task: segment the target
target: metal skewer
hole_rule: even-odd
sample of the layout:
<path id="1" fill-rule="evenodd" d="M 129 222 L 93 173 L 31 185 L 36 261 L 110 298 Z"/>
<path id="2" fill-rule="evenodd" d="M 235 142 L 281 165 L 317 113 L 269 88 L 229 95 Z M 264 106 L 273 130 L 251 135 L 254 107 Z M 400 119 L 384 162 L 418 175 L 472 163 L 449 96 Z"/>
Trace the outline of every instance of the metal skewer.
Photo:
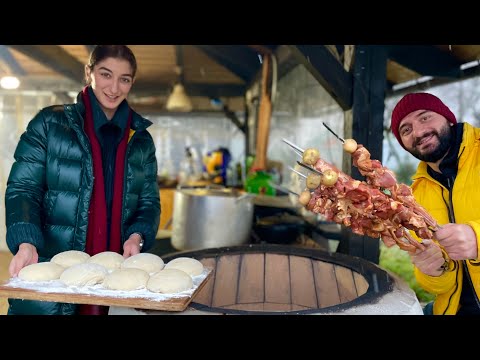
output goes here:
<path id="1" fill-rule="evenodd" d="M 345 140 L 337 135 L 334 131 L 323 122 L 321 123 L 338 139 L 343 143 L 345 143 Z"/>
<path id="2" fill-rule="evenodd" d="M 304 149 L 303 149 L 292 143 L 284 138 L 282 138 L 282 142 L 283 141 L 290 146 L 301 156 L 303 156 Z"/>
<path id="3" fill-rule="evenodd" d="M 323 175 L 323 173 L 312 167 L 305 164 L 301 162 L 297 161 L 297 164 L 308 170 L 313 172 L 319 175 Z"/>
<path id="4" fill-rule="evenodd" d="M 282 186 L 280 186 L 272 182 L 269 182 L 269 185 L 278 190 L 283 192 L 287 192 L 297 196 L 301 196 L 299 194 L 293 191 L 289 190 L 289 189 Z"/>
<path id="5" fill-rule="evenodd" d="M 300 172 L 299 172 L 293 168 L 291 167 L 289 167 L 290 170 L 296 173 L 302 177 L 306 179 L 307 179 L 307 176 Z"/>

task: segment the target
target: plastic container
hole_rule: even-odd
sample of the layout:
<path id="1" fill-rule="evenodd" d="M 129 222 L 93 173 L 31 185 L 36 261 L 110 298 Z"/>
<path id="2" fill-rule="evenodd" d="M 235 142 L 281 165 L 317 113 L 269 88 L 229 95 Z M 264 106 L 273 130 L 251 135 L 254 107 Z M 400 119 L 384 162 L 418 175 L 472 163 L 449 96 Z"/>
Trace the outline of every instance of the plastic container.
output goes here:
<path id="1" fill-rule="evenodd" d="M 272 176 L 266 172 L 261 170 L 250 173 L 247 177 L 245 187 L 246 191 L 250 193 L 266 195 L 275 196 L 276 194 L 276 189 L 271 186 L 270 182 L 273 181 Z"/>

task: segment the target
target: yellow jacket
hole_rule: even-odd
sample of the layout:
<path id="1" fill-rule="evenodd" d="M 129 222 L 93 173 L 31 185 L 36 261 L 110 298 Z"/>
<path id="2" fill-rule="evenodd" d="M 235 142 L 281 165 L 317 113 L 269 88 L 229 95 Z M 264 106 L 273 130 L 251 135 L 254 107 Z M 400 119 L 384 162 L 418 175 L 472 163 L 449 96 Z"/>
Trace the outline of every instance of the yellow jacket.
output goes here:
<path id="1" fill-rule="evenodd" d="M 480 256 L 480 136 L 480 128 L 476 128 L 465 122 L 462 142 L 459 152 L 458 172 L 454 184 L 452 192 L 452 202 L 456 223 L 471 225 L 477 237 L 478 256 Z M 458 311 L 464 273 L 464 263 L 466 264 L 477 295 L 480 299 L 480 258 L 463 261 L 450 261 L 448 270 L 443 275 L 436 277 L 425 275 L 416 268 L 414 272 L 419 285 L 427 291 L 436 295 L 433 311 L 435 315 L 454 315 Z M 418 203 L 425 207 L 430 214 L 435 218 L 440 225 L 449 223 L 448 206 L 450 199 L 449 191 L 427 173 L 427 164 L 422 161 L 418 166 L 416 174 L 412 177 L 414 181 L 412 185 L 413 194 Z"/>

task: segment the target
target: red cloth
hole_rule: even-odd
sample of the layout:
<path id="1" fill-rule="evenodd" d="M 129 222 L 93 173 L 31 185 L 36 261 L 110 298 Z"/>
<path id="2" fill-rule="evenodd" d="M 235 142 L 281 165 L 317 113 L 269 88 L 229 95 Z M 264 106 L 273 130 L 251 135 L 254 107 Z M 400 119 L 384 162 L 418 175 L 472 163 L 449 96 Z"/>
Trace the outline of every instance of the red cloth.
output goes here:
<path id="1" fill-rule="evenodd" d="M 89 213 L 86 246 L 86 252 L 91 255 L 106 251 L 110 251 L 121 253 L 122 248 L 121 243 L 121 221 L 123 190 L 124 168 L 125 157 L 132 115 L 131 109 L 130 111 L 126 129 L 122 139 L 117 149 L 115 164 L 114 189 L 113 198 L 109 248 L 107 248 L 107 212 L 104 183 L 102 156 L 101 148 L 95 133 L 91 105 L 87 87 L 84 87 L 82 95 L 86 110 L 85 121 L 85 132 L 90 140 L 93 160 L 93 169 L 94 183 L 92 196 L 89 209 Z"/>
<path id="2" fill-rule="evenodd" d="M 82 95 L 86 110 L 85 121 L 85 131 L 90 141 L 92 150 L 94 183 L 92 196 L 89 209 L 88 226 L 86 244 L 86 252 L 91 255 L 106 251 L 110 251 L 121 253 L 122 248 L 121 239 L 121 221 L 123 190 L 124 168 L 126 150 L 127 146 L 132 115 L 130 110 L 125 133 L 117 149 L 115 163 L 114 187 L 109 245 L 107 249 L 107 209 L 106 205 L 101 147 L 95 134 L 93 118 L 93 114 L 87 87 L 82 90 Z M 108 306 L 91 305 L 82 304 L 78 306 L 78 315 L 108 315 Z"/>
<path id="3" fill-rule="evenodd" d="M 94 305 L 93 305 L 82 304 L 78 305 L 78 310 L 77 315 L 96 315 L 103 316 L 108 315 L 109 308 L 108 306 Z"/>

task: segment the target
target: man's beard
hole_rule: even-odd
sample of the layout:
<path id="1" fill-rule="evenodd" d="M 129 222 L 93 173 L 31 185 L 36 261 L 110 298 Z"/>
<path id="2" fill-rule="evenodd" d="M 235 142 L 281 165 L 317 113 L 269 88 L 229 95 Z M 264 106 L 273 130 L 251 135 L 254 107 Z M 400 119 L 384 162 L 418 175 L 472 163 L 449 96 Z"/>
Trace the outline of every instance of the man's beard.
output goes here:
<path id="1" fill-rule="evenodd" d="M 443 158 L 448 151 L 452 144 L 451 145 L 453 135 L 452 132 L 452 128 L 448 123 L 438 132 L 434 130 L 429 133 L 424 135 L 424 137 L 432 135 L 436 136 L 439 140 L 438 146 L 432 151 L 428 153 L 421 154 L 418 150 L 415 149 L 416 143 L 421 140 L 421 138 L 415 139 L 414 145 L 414 149 L 410 151 L 412 155 L 418 159 L 426 162 L 430 162 L 434 163 Z"/>

